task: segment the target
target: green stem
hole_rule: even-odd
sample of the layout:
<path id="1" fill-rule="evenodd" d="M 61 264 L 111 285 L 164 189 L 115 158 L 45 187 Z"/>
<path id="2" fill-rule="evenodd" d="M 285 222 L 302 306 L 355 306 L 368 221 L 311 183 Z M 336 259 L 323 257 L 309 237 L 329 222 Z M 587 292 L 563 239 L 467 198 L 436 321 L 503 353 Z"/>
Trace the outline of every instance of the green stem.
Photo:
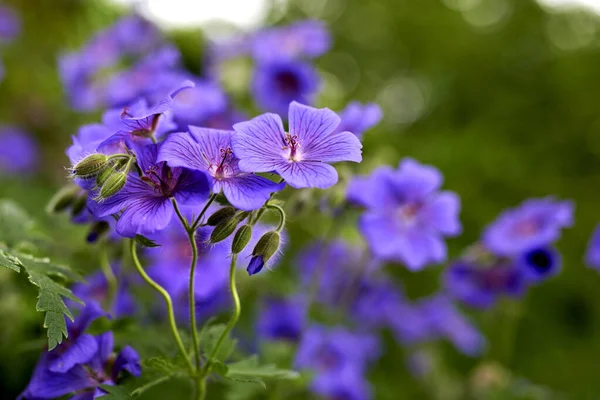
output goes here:
<path id="1" fill-rule="evenodd" d="M 100 263 L 101 269 L 104 275 L 107 282 L 108 293 L 106 303 L 108 310 L 112 310 L 116 296 L 118 286 L 118 282 L 116 277 L 113 272 L 111 267 L 108 255 L 108 251 L 106 243 L 100 248 Z"/>
<path id="2" fill-rule="evenodd" d="M 194 222 L 191 227 L 191 229 L 195 231 L 198 227 L 202 219 L 202 218 L 208 209 L 211 204 L 213 203 L 217 196 L 217 194 L 213 194 L 209 199 L 199 215 Z"/>
<path id="3" fill-rule="evenodd" d="M 198 250 L 195 235 L 195 231 L 188 230 L 188 237 L 192 251 L 192 258 L 190 270 L 189 286 L 188 297 L 189 295 L 190 318 L 193 344 L 197 371 L 200 370 L 201 364 L 199 338 L 197 329 L 197 325 L 195 307 L 195 273 L 198 255 Z"/>
<path id="4" fill-rule="evenodd" d="M 285 212 L 282 207 L 279 206 L 274 204 L 268 204 L 267 203 L 266 208 L 270 209 L 275 210 L 279 213 L 280 217 L 280 221 L 278 227 L 275 229 L 279 232 L 282 230 L 285 225 L 286 221 L 286 217 Z M 258 215 L 257 222 L 260 217 Z"/>
<path id="5" fill-rule="evenodd" d="M 208 359 L 200 376 L 200 380 L 204 381 L 209 373 L 213 362 L 217 353 L 226 337 L 227 337 L 236 324 L 241 314 L 241 305 L 239 295 L 237 291 L 235 276 L 236 278 L 236 270 L 237 254 L 233 254 L 231 260 L 229 275 L 229 284 L 234 305 L 234 311 L 226 327 L 221 334 L 218 339 L 215 346 L 209 355 Z M 201 399 L 204 397 L 198 397 Z"/>
<path id="6" fill-rule="evenodd" d="M 147 274 L 143 268 L 137 256 L 136 243 L 134 239 L 130 239 L 130 251 L 133 263 L 138 272 L 147 284 L 160 293 L 164 300 L 166 307 L 171 330 L 180 352 L 188 365 L 189 370 L 191 375 L 195 374 L 194 366 L 189 359 L 179 333 L 176 322 L 173 308 L 173 304 L 169 293 L 149 276 Z"/>
<path id="7" fill-rule="evenodd" d="M 172 197 L 171 200 L 172 204 L 177 215 L 183 226 L 187 233 L 191 229 L 187 220 L 183 215 L 178 207 L 176 199 Z"/>

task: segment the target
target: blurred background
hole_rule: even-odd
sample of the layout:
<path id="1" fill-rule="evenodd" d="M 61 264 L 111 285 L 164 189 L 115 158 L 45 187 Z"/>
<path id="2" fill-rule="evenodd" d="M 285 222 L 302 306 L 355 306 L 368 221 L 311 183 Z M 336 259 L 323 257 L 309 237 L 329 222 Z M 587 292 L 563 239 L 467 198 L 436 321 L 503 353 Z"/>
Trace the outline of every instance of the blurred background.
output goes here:
<path id="1" fill-rule="evenodd" d="M 84 113 L 71 110 L 58 75 L 58 55 L 79 48 L 97 31 L 133 9 L 160 25 L 182 52 L 185 66 L 194 72 L 202 71 L 206 41 L 264 26 L 284 24 L 294 20 L 312 18 L 325 21 L 333 35 L 333 49 L 315 62 L 325 84 L 315 104 L 339 110 L 352 100 L 378 103 L 385 114 L 381 124 L 364 137 L 364 161 L 358 168 L 365 173 L 382 164 L 396 165 L 405 155 L 439 168 L 445 176 L 445 188 L 458 192 L 462 200 L 463 236 L 449 241 L 451 257 L 478 238 L 483 227 L 504 209 L 516 205 L 526 198 L 553 195 L 576 202 L 576 224 L 557 245 L 563 254 L 564 269 L 559 276 L 531 290 L 521 303 L 523 313 L 516 328 L 513 355 L 504 365 L 512 375 L 549 388 L 560 398 L 600 399 L 599 361 L 600 357 L 600 275 L 583 264 L 583 255 L 594 226 L 599 222 L 600 146 L 600 1 L 464 0 L 245 0 L 211 1 L 157 0 L 149 1 L 13 0 L 1 2 L 12 7 L 22 22 L 15 39 L 1 43 L 0 124 L 25 132 L 33 145 L 13 142 L 6 128 L 0 136 L 0 196 L 16 199 L 25 209 L 66 238 L 82 236 L 65 221 L 50 220 L 42 210 L 50 197 L 65 182 L 66 148 L 79 125 L 100 120 L 101 111 Z M 3 400 L 13 398 L 25 387 L 38 354 L 39 344 L 14 346 L 41 337 L 41 315 L 34 312 L 35 298 L 13 289 L 4 271 L 0 271 L 0 286 L 3 301 L 0 305 L 0 388 Z M 404 366 L 402 349 L 391 342 L 370 376 L 376 399 L 429 398 Z M 427 295 L 437 290 L 441 266 L 413 274 L 399 267 L 392 271 L 411 298 Z M 243 99 L 248 73 L 243 63 L 228 65 L 222 83 L 233 98 Z M 489 340 L 489 355 L 502 348 L 502 325 L 490 325 L 494 311 L 470 313 Z M 444 353 L 457 381 L 469 381 L 480 360 L 466 358 L 449 347 Z M 302 243 L 302 221 L 294 221 L 290 235 L 301 238 L 290 245 L 290 252 Z M 14 171 L 15 164 L 30 159 L 30 168 Z"/>

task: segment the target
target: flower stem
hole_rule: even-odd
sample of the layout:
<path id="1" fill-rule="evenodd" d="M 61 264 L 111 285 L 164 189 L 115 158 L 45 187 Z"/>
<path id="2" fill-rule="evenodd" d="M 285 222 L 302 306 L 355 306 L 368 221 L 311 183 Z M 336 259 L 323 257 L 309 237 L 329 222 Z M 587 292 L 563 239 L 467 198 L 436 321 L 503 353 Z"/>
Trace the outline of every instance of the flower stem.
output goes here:
<path id="1" fill-rule="evenodd" d="M 267 203 L 266 208 L 274 210 L 278 212 L 280 216 L 280 220 L 279 224 L 276 229 L 278 233 L 282 230 L 285 225 L 286 221 L 286 217 L 285 212 L 282 207 L 279 206 L 274 204 L 268 204 Z M 258 222 L 258 217 L 257 220 Z"/>
<path id="2" fill-rule="evenodd" d="M 213 203 L 217 196 L 217 194 L 212 194 L 211 196 L 202 210 L 194 222 L 191 227 L 191 229 L 195 231 L 198 227 L 202 219 L 202 218 L 208 209 L 211 204 Z"/>
<path id="3" fill-rule="evenodd" d="M 195 235 L 195 231 L 188 230 L 188 237 L 192 251 L 192 259 L 190 268 L 189 289 L 188 293 L 189 299 L 190 315 L 190 319 L 196 366 L 196 368 L 199 372 L 201 365 L 199 338 L 197 329 L 197 325 L 195 307 L 195 273 L 198 255 L 198 250 Z"/>
<path id="4" fill-rule="evenodd" d="M 237 291 L 235 276 L 236 276 L 236 270 L 237 254 L 233 254 L 231 260 L 229 275 L 229 284 L 234 305 L 234 310 L 230 320 L 218 339 L 208 358 L 207 362 L 204 367 L 200 376 L 201 382 L 203 380 L 202 387 L 205 387 L 205 379 L 209 373 L 216 355 L 226 337 L 227 337 L 236 324 L 241 314 L 241 305 L 239 295 Z M 203 396 L 198 398 L 203 400 Z"/>
<path id="5" fill-rule="evenodd" d="M 102 272 L 107 282 L 107 288 L 108 290 L 106 304 L 108 310 L 112 311 L 116 297 L 117 290 L 118 286 L 118 282 L 116 277 L 111 267 L 108 255 L 108 247 L 105 242 L 104 245 L 100 247 L 100 264 Z"/>
<path id="6" fill-rule="evenodd" d="M 188 369 L 192 375 L 196 373 L 193 365 L 189 359 L 178 330 L 175 318 L 172 301 L 169 293 L 149 276 L 147 274 L 143 268 L 137 256 L 136 243 L 134 239 L 130 239 L 130 251 L 134 265 L 138 272 L 147 284 L 161 294 L 165 302 L 169 321 L 172 332 L 180 352 L 188 365 Z"/>

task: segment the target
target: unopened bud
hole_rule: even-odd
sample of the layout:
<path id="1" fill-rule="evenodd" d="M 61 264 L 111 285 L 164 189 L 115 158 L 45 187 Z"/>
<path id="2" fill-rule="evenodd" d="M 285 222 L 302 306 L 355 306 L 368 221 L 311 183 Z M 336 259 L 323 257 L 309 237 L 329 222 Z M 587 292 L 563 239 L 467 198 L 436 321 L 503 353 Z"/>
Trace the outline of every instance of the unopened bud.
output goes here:
<path id="1" fill-rule="evenodd" d="M 235 230 L 238 224 L 238 220 L 232 217 L 231 218 L 225 219 L 221 221 L 216 225 L 211 234 L 210 239 L 210 243 L 217 243 L 222 241 L 229 237 Z"/>
<path id="2" fill-rule="evenodd" d="M 116 172 L 110 176 L 105 182 L 100 191 L 99 197 L 102 199 L 108 198 L 118 193 L 125 185 L 127 181 L 127 174 L 123 172 Z"/>
<path id="3" fill-rule="evenodd" d="M 252 255 L 254 256 L 258 255 L 263 256 L 266 261 L 272 257 L 276 253 L 279 248 L 280 242 L 280 236 L 279 232 L 275 231 L 271 231 L 264 234 L 259 240 L 255 246 Z"/>
<path id="4" fill-rule="evenodd" d="M 226 219 L 228 219 L 234 216 L 236 212 L 235 208 L 230 206 L 226 207 L 224 207 L 218 210 L 209 217 L 207 221 L 207 225 L 211 226 L 215 226 L 222 221 Z"/>
<path id="5" fill-rule="evenodd" d="M 76 199 L 78 194 L 81 189 L 76 185 L 70 184 L 60 189 L 51 199 L 46 208 L 47 213 L 57 213 L 63 211 L 71 205 Z"/>
<path id="6" fill-rule="evenodd" d="M 96 177 L 96 186 L 101 187 L 106 181 L 115 171 L 113 168 L 105 168 L 104 170 L 99 173 Z"/>
<path id="7" fill-rule="evenodd" d="M 234 237 L 232 244 L 232 253 L 237 254 L 241 252 L 245 248 L 249 242 L 252 236 L 252 227 L 249 225 L 244 225 L 239 228 Z"/>
<path id="8" fill-rule="evenodd" d="M 239 211 L 235 216 L 238 221 L 239 222 L 240 222 L 246 219 L 251 213 L 252 212 L 244 211 Z"/>
<path id="9" fill-rule="evenodd" d="M 108 158 L 105 154 L 99 153 L 95 153 L 86 157 L 75 165 L 73 168 L 73 176 L 81 178 L 90 178 L 96 176 L 106 168 L 108 163 Z"/>
<path id="10" fill-rule="evenodd" d="M 85 208 L 85 207 L 87 203 L 87 194 L 83 195 L 81 195 L 76 198 L 72 205 L 71 211 L 71 215 L 74 217 L 78 216 Z"/>

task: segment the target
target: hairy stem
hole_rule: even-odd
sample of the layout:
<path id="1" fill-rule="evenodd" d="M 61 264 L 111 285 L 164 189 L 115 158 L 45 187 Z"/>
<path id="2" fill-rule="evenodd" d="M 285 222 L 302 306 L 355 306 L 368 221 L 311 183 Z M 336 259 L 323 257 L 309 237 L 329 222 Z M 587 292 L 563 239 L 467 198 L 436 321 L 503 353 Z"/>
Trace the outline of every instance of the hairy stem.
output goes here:
<path id="1" fill-rule="evenodd" d="M 286 222 L 286 217 L 285 212 L 282 207 L 279 206 L 274 204 L 268 204 L 267 203 L 266 208 L 277 211 L 278 212 L 280 217 L 280 221 L 276 229 L 279 233 L 284 227 Z M 258 222 L 258 218 L 261 218 L 259 216 L 257 219 Z"/>
<path id="2" fill-rule="evenodd" d="M 149 276 L 148 276 L 141 264 L 137 255 L 136 243 L 133 238 L 130 242 L 130 251 L 134 265 L 138 272 L 147 284 L 157 291 L 164 298 L 171 330 L 180 352 L 182 356 L 185 359 L 191 375 L 195 374 L 195 370 L 193 365 L 189 359 L 178 330 L 175 318 L 172 301 L 169 293 Z"/>

